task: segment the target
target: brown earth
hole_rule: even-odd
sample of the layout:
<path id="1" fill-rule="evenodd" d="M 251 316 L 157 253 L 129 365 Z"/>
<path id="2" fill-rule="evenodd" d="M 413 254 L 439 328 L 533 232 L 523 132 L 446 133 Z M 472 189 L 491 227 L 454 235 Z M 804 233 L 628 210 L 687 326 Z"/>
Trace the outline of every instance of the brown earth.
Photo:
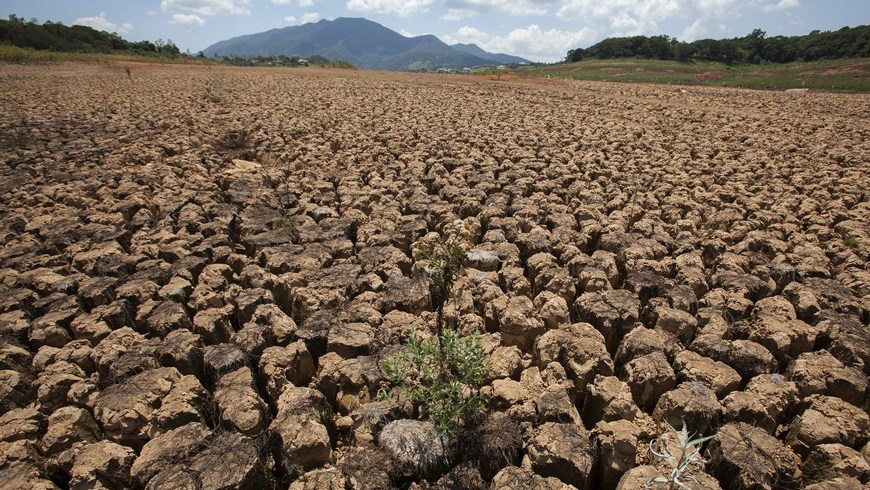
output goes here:
<path id="1" fill-rule="evenodd" d="M 494 488 L 641 488 L 664 467 L 650 455 L 648 444 L 670 421 L 710 435 L 710 462 L 692 469 L 706 488 L 859 488 L 870 480 L 868 395 L 870 298 L 870 96 L 803 94 L 560 81 L 339 71 L 134 65 L 129 79 L 123 65 L 0 66 L 0 409 L 0 488 Z M 459 219 L 473 233 L 469 264 L 446 308 L 446 323 L 467 333 L 480 330 L 492 368 L 482 392 L 491 414 L 441 441 L 423 413 L 375 397 L 387 382 L 377 363 L 411 327 L 432 333 L 435 319 L 411 255 L 412 246 Z"/>

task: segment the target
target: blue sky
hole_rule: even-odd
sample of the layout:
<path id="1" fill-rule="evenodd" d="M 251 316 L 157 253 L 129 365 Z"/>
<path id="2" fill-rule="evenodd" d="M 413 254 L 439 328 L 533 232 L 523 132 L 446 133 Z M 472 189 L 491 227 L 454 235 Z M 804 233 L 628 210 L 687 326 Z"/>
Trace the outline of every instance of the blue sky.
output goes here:
<path id="1" fill-rule="evenodd" d="M 366 17 L 406 35 L 434 34 L 446 42 L 473 42 L 490 51 L 519 55 L 537 61 L 559 61 L 569 49 L 588 46 L 609 36 L 665 34 L 685 40 L 742 36 L 758 27 L 773 35 L 805 34 L 814 29 L 827 30 L 870 23 L 870 0 L 5 0 L 0 8 L 4 15 L 12 13 L 28 19 L 60 21 L 66 24 L 81 24 L 116 32 L 128 39 L 171 39 L 183 50 L 198 51 L 213 43 L 230 37 L 334 17 Z"/>

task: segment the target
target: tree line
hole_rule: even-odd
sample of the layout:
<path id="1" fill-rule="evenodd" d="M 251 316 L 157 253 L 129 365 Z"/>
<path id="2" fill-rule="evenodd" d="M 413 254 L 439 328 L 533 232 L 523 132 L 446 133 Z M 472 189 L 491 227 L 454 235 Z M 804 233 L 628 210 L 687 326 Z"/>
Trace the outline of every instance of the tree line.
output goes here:
<path id="1" fill-rule="evenodd" d="M 576 62 L 588 58 L 603 59 L 632 58 L 686 61 L 715 61 L 729 63 L 759 63 L 768 62 L 781 63 L 827 59 L 870 57 L 870 25 L 852 27 L 844 27 L 836 31 L 814 31 L 802 36 L 778 36 L 768 37 L 765 31 L 758 29 L 743 37 L 728 39 L 706 39 L 690 42 L 683 42 L 665 35 L 608 38 L 586 49 L 579 48 L 568 51 L 566 62 Z"/>
<path id="2" fill-rule="evenodd" d="M 110 33 L 82 25 L 67 26 L 61 23 L 48 21 L 41 24 L 35 19 L 25 20 L 11 13 L 7 20 L 0 20 L 0 44 L 10 44 L 18 47 L 65 52 L 97 52 L 101 53 L 124 52 L 138 54 L 176 57 L 181 55 L 179 48 L 171 41 L 127 41 L 116 33 Z"/>

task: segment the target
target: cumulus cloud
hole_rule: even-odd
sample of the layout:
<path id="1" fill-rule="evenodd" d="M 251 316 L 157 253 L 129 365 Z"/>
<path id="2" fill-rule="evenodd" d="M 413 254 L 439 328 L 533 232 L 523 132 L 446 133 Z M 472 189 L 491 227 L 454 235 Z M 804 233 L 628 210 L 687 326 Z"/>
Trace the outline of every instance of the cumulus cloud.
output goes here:
<path id="1" fill-rule="evenodd" d="M 448 8 L 447 13 L 441 17 L 442 20 L 453 21 L 457 21 L 472 17 L 478 13 L 475 10 L 466 8 Z"/>
<path id="2" fill-rule="evenodd" d="M 790 9 L 795 8 L 800 6 L 799 0 L 780 0 L 779 2 L 772 4 L 768 4 L 761 7 L 763 11 L 768 12 L 772 12 Z"/>
<path id="3" fill-rule="evenodd" d="M 556 13 L 557 17 L 564 20 L 582 19 L 591 23 L 606 23 L 610 28 L 609 35 L 620 35 L 659 34 L 659 24 L 666 21 L 681 20 L 688 23 L 680 39 L 692 40 L 709 35 L 722 28 L 719 19 L 739 16 L 748 7 L 757 6 L 760 0 L 612 0 L 604 2 L 596 0 L 562 0 Z M 781 3 L 795 3 L 799 0 L 781 0 Z"/>
<path id="4" fill-rule="evenodd" d="M 296 24 L 297 22 L 297 18 L 294 16 L 285 16 L 284 19 L 284 21 L 290 24 Z"/>
<path id="5" fill-rule="evenodd" d="M 77 25 L 87 26 L 101 31 L 112 32 L 119 34 L 127 34 L 134 29 L 131 23 L 126 22 L 118 24 L 113 22 L 106 18 L 106 14 L 102 11 L 98 16 L 88 17 L 81 17 L 74 20 L 72 24 Z"/>
<path id="6" fill-rule="evenodd" d="M 271 0 L 273 4 L 280 5 L 286 5 L 294 3 L 301 7 L 309 7 L 314 5 L 314 0 Z"/>
<path id="7" fill-rule="evenodd" d="M 161 0 L 161 11 L 176 14 L 195 14 L 199 16 L 230 15 L 250 15 L 249 7 L 250 0 Z"/>
<path id="8" fill-rule="evenodd" d="M 414 34 L 411 32 L 405 29 L 400 29 L 399 33 L 403 36 L 406 37 L 414 37 Z"/>
<path id="9" fill-rule="evenodd" d="M 577 31 L 565 31 L 557 29 L 542 29 L 536 24 L 532 24 L 525 28 L 518 28 L 503 36 L 492 35 L 474 27 L 466 25 L 457 30 L 455 34 L 443 36 L 444 40 L 450 44 L 459 43 L 473 43 L 490 52 L 501 52 L 513 54 L 538 61 L 558 61 L 563 59 L 567 51 L 595 38 L 596 32 L 589 28 L 584 28 Z"/>
<path id="10" fill-rule="evenodd" d="M 201 17 L 195 14 L 173 14 L 171 19 L 168 23 L 175 25 L 191 25 L 200 26 L 204 25 L 206 21 Z"/>
<path id="11" fill-rule="evenodd" d="M 316 12 L 310 12 L 303 14 L 301 17 L 301 23 L 305 24 L 306 23 L 315 22 L 320 19 L 320 14 Z"/>
<path id="12" fill-rule="evenodd" d="M 346 7 L 349 10 L 355 11 L 393 15 L 401 17 L 406 17 L 413 14 L 427 12 L 430 6 L 435 3 L 435 0 L 347 0 Z"/>

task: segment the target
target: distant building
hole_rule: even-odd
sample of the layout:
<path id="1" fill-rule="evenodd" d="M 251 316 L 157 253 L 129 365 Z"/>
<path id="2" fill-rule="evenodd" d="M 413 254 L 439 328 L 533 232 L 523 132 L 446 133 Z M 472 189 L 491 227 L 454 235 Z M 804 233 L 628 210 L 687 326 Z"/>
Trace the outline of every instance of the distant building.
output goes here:
<path id="1" fill-rule="evenodd" d="M 299 59 L 298 62 L 299 65 L 304 66 L 309 66 L 309 61 L 306 59 Z"/>

